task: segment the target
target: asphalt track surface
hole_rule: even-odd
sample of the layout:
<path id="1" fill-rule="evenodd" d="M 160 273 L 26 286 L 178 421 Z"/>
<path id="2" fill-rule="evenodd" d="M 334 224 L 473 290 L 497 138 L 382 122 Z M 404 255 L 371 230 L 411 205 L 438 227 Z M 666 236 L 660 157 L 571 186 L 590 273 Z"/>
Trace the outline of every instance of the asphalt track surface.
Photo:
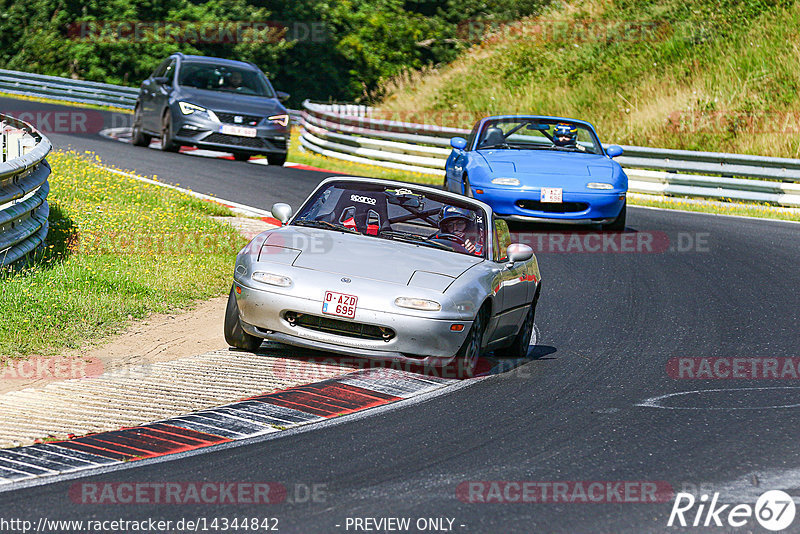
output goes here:
<path id="1" fill-rule="evenodd" d="M 470 481 L 662 481 L 677 491 L 721 492 L 721 502 L 753 504 L 761 492 L 777 488 L 800 497 L 799 381 L 795 380 L 745 379 L 674 379 L 667 370 L 671 359 L 685 357 L 766 358 L 799 357 L 800 225 L 786 223 L 632 208 L 628 216 L 628 232 L 656 241 L 655 252 L 575 251 L 545 237 L 545 250 L 538 251 L 544 285 L 536 320 L 540 335 L 527 364 L 422 402 L 399 403 L 307 430 L 158 463 L 142 462 L 138 467 L 81 478 L 83 482 L 272 481 L 293 488 L 323 483 L 326 495 L 317 501 L 262 505 L 76 505 L 67 494 L 76 479 L 0 493 L 1 517 L 30 519 L 176 519 L 191 517 L 278 517 L 280 532 L 346 532 L 347 518 L 370 517 L 453 518 L 453 532 L 565 532 L 764 531 L 753 519 L 743 528 L 667 528 L 673 499 L 658 503 L 469 503 L 457 498 L 459 484 Z M 295 204 L 324 175 L 138 149 L 96 137 L 53 134 L 50 138 L 58 149 L 68 142 L 77 150 L 93 150 L 107 162 L 246 204 L 267 207 L 278 196 Z M 655 397 L 683 392 L 695 392 L 652 402 Z M 800 532 L 800 518 L 796 518 L 789 531 Z"/>

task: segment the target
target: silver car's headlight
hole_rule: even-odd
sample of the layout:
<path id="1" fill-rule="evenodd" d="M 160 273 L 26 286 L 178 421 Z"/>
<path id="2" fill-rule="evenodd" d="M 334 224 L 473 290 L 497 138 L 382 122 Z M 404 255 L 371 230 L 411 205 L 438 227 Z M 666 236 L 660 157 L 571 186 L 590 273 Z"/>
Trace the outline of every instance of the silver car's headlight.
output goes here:
<path id="1" fill-rule="evenodd" d="M 197 105 L 187 102 L 180 101 L 178 104 L 181 111 L 184 115 L 198 114 L 200 116 L 204 116 L 216 122 L 220 122 L 216 114 L 212 111 Z"/>
<path id="2" fill-rule="evenodd" d="M 403 297 L 399 297 L 395 299 L 395 305 L 405 308 L 426 311 L 437 311 L 441 310 L 441 304 L 435 301 L 426 299 Z"/>
<path id="3" fill-rule="evenodd" d="M 500 185 L 515 186 L 520 186 L 520 181 L 515 178 L 495 178 L 491 180 L 492 184 Z"/>
<path id="4" fill-rule="evenodd" d="M 591 182 L 587 184 L 587 188 L 593 189 L 606 190 L 610 190 L 614 188 L 613 184 L 609 183 L 595 182 Z"/>
<path id="5" fill-rule="evenodd" d="M 292 285 L 292 281 L 289 277 L 281 275 L 259 271 L 255 271 L 251 277 L 253 280 L 267 284 L 282 287 L 288 287 Z"/>

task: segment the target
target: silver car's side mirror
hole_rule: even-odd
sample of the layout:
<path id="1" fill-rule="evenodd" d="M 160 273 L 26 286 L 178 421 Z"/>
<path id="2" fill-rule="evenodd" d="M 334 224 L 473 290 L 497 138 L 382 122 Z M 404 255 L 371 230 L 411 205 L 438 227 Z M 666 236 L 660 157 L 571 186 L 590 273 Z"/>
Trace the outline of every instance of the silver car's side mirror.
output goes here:
<path id="1" fill-rule="evenodd" d="M 530 246 L 517 243 L 509 245 L 506 250 L 508 266 L 513 266 L 514 263 L 519 262 L 526 261 L 532 258 L 533 254 L 533 250 Z"/>
<path id="2" fill-rule="evenodd" d="M 275 203 L 272 207 L 271 212 L 274 217 L 279 220 L 282 224 L 286 224 L 291 217 L 293 212 L 291 206 L 285 203 Z"/>

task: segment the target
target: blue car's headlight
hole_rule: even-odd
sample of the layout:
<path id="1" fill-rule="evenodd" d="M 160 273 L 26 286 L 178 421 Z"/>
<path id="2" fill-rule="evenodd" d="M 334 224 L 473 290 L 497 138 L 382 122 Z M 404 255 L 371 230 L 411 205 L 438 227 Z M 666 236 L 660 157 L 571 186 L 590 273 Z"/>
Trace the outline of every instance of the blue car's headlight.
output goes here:
<path id="1" fill-rule="evenodd" d="M 211 120 L 216 122 L 220 122 L 220 121 L 214 112 L 200 106 L 187 102 L 180 101 L 178 104 L 181 111 L 184 115 L 190 115 L 195 114 L 201 117 L 207 118 Z"/>
<path id="2" fill-rule="evenodd" d="M 590 189 L 605 190 L 609 190 L 614 189 L 614 188 L 613 184 L 609 183 L 599 182 L 589 182 L 586 187 Z"/>
<path id="3" fill-rule="evenodd" d="M 520 186 L 520 181 L 515 178 L 495 178 L 491 180 L 491 183 L 497 185 L 516 186 Z"/>

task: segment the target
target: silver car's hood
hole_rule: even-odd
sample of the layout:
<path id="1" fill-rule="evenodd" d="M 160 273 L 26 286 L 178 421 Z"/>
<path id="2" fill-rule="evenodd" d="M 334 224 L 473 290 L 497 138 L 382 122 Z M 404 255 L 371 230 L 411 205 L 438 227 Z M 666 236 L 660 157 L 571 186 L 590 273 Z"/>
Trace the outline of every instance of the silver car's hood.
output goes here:
<path id="1" fill-rule="evenodd" d="M 370 279 L 407 285 L 417 271 L 445 276 L 454 279 L 483 259 L 419 245 L 378 238 L 317 229 L 289 226 L 273 232 L 265 243 L 271 246 L 281 246 L 301 250 L 292 265 L 297 267 L 339 274 L 344 276 Z"/>

